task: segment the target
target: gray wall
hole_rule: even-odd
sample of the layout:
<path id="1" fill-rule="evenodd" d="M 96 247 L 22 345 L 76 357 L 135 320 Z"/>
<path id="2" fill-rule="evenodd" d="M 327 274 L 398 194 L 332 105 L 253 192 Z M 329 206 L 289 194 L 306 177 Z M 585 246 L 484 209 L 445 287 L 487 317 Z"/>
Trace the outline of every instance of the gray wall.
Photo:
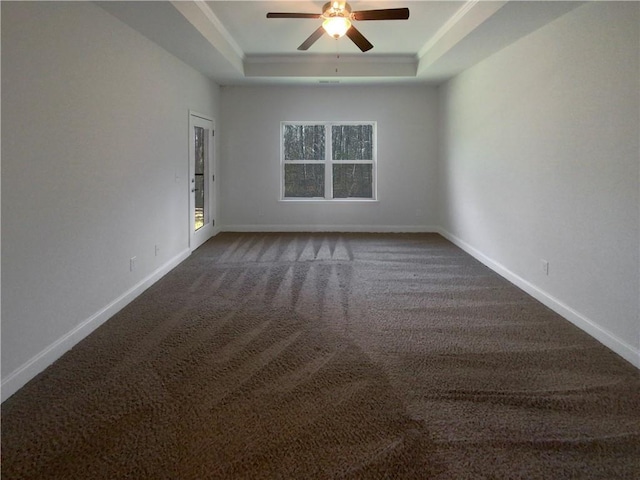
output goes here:
<path id="1" fill-rule="evenodd" d="M 639 190 L 640 135 L 639 6 L 636 2 L 591 2 L 565 15 L 456 77 L 441 89 L 441 224 L 448 235 L 536 296 L 639 366 L 640 239 L 639 234 L 640 205 Z M 549 261 L 549 275 L 542 271 L 541 260 Z"/>
<path id="2" fill-rule="evenodd" d="M 221 196 L 223 228 L 229 230 L 419 230 L 432 229 L 437 217 L 437 91 L 428 87 L 361 87 L 329 85 L 312 87 L 222 87 L 222 93 L 221 166 Z M 331 120 L 377 121 L 378 159 L 378 202 L 280 202 L 280 121 L 327 121 Z"/>
<path id="3" fill-rule="evenodd" d="M 82 2 L 2 2 L 2 314 L 2 361 L 3 399 L 12 392 L 188 254 L 188 109 L 217 116 L 218 86 L 93 4 Z M 129 272 L 129 258 L 137 256 L 137 270 Z M 161 245 L 159 255 L 155 257 L 155 244 Z"/>

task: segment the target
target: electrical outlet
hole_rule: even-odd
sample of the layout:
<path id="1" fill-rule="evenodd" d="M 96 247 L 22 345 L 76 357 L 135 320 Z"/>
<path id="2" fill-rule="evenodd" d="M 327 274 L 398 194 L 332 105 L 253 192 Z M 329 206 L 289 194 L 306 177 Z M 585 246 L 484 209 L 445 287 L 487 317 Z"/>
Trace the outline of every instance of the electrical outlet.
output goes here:
<path id="1" fill-rule="evenodd" d="M 549 262 L 546 260 L 541 260 L 541 264 L 543 273 L 547 276 L 549 275 Z"/>
<path id="2" fill-rule="evenodd" d="M 130 271 L 134 271 L 136 267 L 136 263 L 137 257 L 136 258 L 135 256 L 130 258 Z"/>
<path id="3" fill-rule="evenodd" d="M 160 250 L 160 246 L 161 245 L 157 244 L 155 246 L 155 255 L 156 257 L 159 256 Z"/>

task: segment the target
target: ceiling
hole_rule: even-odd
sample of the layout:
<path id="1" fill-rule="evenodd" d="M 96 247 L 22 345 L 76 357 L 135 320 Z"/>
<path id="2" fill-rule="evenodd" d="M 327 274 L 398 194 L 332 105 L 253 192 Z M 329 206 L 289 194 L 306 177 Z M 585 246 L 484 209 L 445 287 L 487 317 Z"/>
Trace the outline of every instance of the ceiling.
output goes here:
<path id="1" fill-rule="evenodd" d="M 257 84 L 306 84 L 329 83 L 354 84 L 422 83 L 437 84 L 455 75 L 578 6 L 582 2 L 568 1 L 437 1 L 425 0 L 349 1 L 353 11 L 406 7 L 410 9 L 410 18 L 406 20 L 358 21 L 353 24 L 375 47 L 364 54 L 346 36 L 336 40 L 325 34 L 305 52 L 296 49 L 322 23 L 318 19 L 266 19 L 266 12 L 321 13 L 324 0 L 254 1 L 234 0 L 196 1 L 118 1 L 96 2 L 100 6 L 185 62 L 222 85 Z"/>

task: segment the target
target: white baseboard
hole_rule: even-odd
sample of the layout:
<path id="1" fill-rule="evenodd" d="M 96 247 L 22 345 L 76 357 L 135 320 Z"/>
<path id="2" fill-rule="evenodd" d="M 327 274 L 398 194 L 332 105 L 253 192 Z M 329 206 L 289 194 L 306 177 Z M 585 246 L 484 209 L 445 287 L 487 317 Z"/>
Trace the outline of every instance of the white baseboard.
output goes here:
<path id="1" fill-rule="evenodd" d="M 189 250 L 184 250 L 157 269 L 119 297 L 78 325 L 73 329 L 55 341 L 11 373 L 1 382 L 1 398 L 3 402 L 21 388 L 30 380 L 49 366 L 79 342 L 132 301 L 152 285 L 183 261 L 190 255 Z"/>
<path id="2" fill-rule="evenodd" d="M 371 233 L 432 233 L 439 232 L 439 228 L 434 226 L 422 225 L 319 225 L 313 224 L 303 225 L 257 225 L 225 225 L 220 228 L 225 232 L 318 232 Z"/>
<path id="3" fill-rule="evenodd" d="M 593 337 L 607 347 L 638 368 L 640 368 L 640 350 L 635 348 L 593 321 L 530 282 L 511 271 L 503 265 L 490 258 L 463 240 L 441 228 L 436 231 L 451 242 L 512 283 Z"/>

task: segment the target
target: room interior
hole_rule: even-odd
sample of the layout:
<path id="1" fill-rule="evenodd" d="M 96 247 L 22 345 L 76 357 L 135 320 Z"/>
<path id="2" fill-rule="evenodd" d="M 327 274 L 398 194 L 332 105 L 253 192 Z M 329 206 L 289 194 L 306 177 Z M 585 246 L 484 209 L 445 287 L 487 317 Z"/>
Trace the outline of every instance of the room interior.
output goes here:
<path id="1" fill-rule="evenodd" d="M 6 400 L 70 349 L 193 254 L 189 234 L 188 112 L 202 112 L 215 124 L 212 207 L 215 235 L 224 232 L 406 232 L 439 234 L 603 344 L 635 367 L 640 369 L 640 7 L 634 2 L 479 2 L 352 1 L 353 10 L 408 7 L 412 13 L 407 21 L 356 22 L 375 48 L 363 54 L 348 38 L 321 37 L 307 52 L 295 49 L 318 25 L 316 20 L 266 19 L 267 11 L 321 12 L 323 2 L 203 2 L 2 2 L 2 401 Z M 280 197 L 280 121 L 360 121 L 378 122 L 378 198 L 373 202 L 285 202 Z"/>

